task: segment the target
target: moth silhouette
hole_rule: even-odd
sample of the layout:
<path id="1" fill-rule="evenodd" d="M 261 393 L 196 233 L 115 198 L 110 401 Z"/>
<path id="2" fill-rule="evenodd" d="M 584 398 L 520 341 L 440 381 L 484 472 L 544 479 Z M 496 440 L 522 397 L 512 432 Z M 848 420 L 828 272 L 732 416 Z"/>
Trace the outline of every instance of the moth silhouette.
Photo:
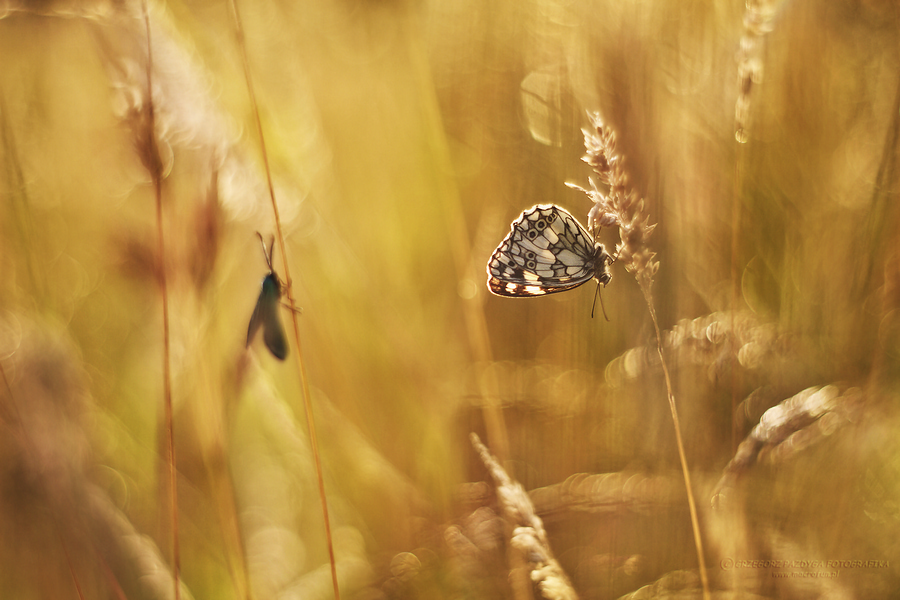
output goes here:
<path id="1" fill-rule="evenodd" d="M 246 346 L 250 345 L 258 330 L 262 327 L 264 343 L 271 353 L 279 360 L 284 360 L 288 352 L 288 346 L 280 318 L 279 310 L 283 285 L 280 279 L 274 271 L 272 260 L 274 251 L 274 238 L 271 239 L 268 251 L 261 235 L 257 231 L 269 271 L 262 281 L 259 297 L 249 323 Z"/>

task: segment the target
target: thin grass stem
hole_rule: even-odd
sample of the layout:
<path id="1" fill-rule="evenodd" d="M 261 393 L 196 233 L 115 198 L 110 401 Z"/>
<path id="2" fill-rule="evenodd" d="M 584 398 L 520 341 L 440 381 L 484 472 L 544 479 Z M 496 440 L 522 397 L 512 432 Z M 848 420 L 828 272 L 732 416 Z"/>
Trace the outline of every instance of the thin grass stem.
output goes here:
<path id="1" fill-rule="evenodd" d="M 670 376 L 662 348 L 662 339 L 650 290 L 648 285 L 642 281 L 640 286 L 649 310 L 654 327 L 657 345 L 657 350 L 666 385 L 667 397 L 673 421 L 677 447 L 685 485 L 695 545 L 698 557 L 699 570 L 704 600 L 710 600 L 708 576 L 705 563 L 703 547 L 695 501 L 692 490 L 691 480 L 682 438 L 680 424 Z"/>
<path id="2" fill-rule="evenodd" d="M 146 163 L 153 182 L 155 196 L 157 235 L 157 250 L 160 263 L 159 278 L 162 300 L 163 330 L 163 351 L 164 423 L 166 435 L 166 454 L 168 469 L 171 510 L 174 599 L 180 600 L 180 558 L 178 524 L 178 506 L 176 460 L 174 438 L 170 354 L 170 329 L 167 284 L 165 243 L 162 204 L 162 168 L 156 138 L 155 117 L 153 97 L 153 59 L 149 13 L 146 0 L 143 0 L 142 6 L 147 38 L 147 133 L 145 140 L 149 147 L 145 152 L 151 159 Z"/>
<path id="3" fill-rule="evenodd" d="M 644 203 L 630 186 L 623 160 L 616 152 L 616 136 L 612 129 L 605 125 L 599 113 L 587 113 L 594 130 L 583 130 L 585 140 L 586 154 L 582 160 L 591 166 L 602 184 L 610 186 L 608 194 L 604 194 L 591 178 L 591 190 L 586 190 L 573 184 L 569 185 L 586 193 L 595 204 L 589 214 L 589 228 L 596 232 L 608 222 L 618 224 L 621 241 L 617 246 L 617 261 L 621 261 L 627 271 L 633 273 L 645 299 L 655 329 L 657 350 L 665 380 L 668 401 L 673 421 L 677 447 L 686 489 L 693 533 L 697 553 L 704 600 L 709 600 L 710 594 L 701 535 L 676 405 L 670 377 L 662 348 L 662 338 L 654 305 L 651 289 L 653 278 L 659 267 L 659 262 L 654 259 L 655 253 L 650 250 L 647 242 L 657 224 L 650 224 Z"/>
<path id="4" fill-rule="evenodd" d="M 743 144 L 738 144 L 738 157 L 735 164 L 735 175 L 733 187 L 731 235 L 731 257 L 730 274 L 732 286 L 731 295 L 731 304 L 732 308 L 730 330 L 735 331 L 735 318 L 741 297 L 739 258 L 741 235 L 741 214 L 740 191 L 743 186 L 744 177 L 743 158 Z M 740 401 L 739 394 L 738 368 L 731 370 L 731 412 L 732 416 L 736 413 Z M 731 439 L 733 452 L 737 449 L 740 439 L 737 422 L 732 418 L 732 426 Z"/>
<path id="5" fill-rule="evenodd" d="M 258 134 L 262 159 L 266 175 L 268 189 L 275 221 L 276 234 L 281 248 L 282 266 L 285 279 L 285 289 L 292 318 L 297 366 L 300 378 L 305 412 L 310 438 L 310 443 L 316 468 L 317 482 L 323 517 L 335 599 L 340 600 L 340 596 L 335 555 L 322 467 L 306 368 L 303 359 L 297 307 L 293 296 L 292 283 L 280 215 L 278 209 L 260 114 L 252 79 L 242 23 L 236 0 L 230 1 L 235 23 L 236 35 L 252 110 Z"/>

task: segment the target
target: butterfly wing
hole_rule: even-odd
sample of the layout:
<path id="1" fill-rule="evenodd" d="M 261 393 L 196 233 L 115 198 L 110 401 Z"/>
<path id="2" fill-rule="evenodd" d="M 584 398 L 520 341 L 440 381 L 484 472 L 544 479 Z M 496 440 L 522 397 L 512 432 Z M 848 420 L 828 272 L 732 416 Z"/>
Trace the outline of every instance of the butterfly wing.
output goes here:
<path id="1" fill-rule="evenodd" d="M 287 355 L 288 348 L 283 328 L 280 321 L 279 310 L 281 291 L 277 277 L 273 273 L 269 273 L 263 280 L 259 297 L 248 327 L 248 334 L 246 343 L 248 347 L 261 326 L 263 330 L 263 338 L 266 345 L 273 355 L 280 360 L 284 360 Z"/>
<path id="2" fill-rule="evenodd" d="M 609 279 L 605 271 L 608 255 L 600 244 L 595 244 L 591 236 L 570 213 L 555 205 L 538 205 L 525 211 L 513 223 L 510 232 L 493 254 L 487 265 L 488 286 L 492 293 L 503 296 L 518 297 L 528 297 L 560 292 L 582 285 L 595 277 Z"/>

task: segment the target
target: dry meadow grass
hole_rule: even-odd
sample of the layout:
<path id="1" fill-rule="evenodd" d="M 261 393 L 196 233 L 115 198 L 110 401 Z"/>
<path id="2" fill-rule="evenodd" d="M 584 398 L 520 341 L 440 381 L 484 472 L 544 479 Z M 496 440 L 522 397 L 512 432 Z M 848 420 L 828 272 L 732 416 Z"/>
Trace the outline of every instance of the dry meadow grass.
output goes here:
<path id="1" fill-rule="evenodd" d="M 240 3 L 241 37 L 229 2 L 150 2 L 137 1 L 0 1 L 0 599 L 333 599 L 332 568 L 344 599 L 887 598 L 900 594 L 900 260 L 900 8 L 887 0 L 619 2 L 358 0 Z M 552 202 L 601 227 L 600 240 L 618 253 L 602 298 L 610 321 L 590 317 L 593 285 L 528 301 L 491 296 L 485 285 L 485 263 L 523 208 Z M 267 268 L 256 233 L 277 238 L 274 268 L 290 287 L 282 315 L 291 348 L 286 362 L 277 361 L 258 338 L 246 348 L 247 327 Z M 324 488 L 330 536 L 319 498 Z"/>

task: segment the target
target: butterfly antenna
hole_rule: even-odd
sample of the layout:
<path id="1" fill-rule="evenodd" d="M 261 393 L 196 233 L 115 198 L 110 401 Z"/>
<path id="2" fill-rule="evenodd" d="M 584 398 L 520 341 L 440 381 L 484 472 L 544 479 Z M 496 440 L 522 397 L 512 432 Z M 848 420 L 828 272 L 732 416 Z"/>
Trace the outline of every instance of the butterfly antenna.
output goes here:
<path id="1" fill-rule="evenodd" d="M 594 318 L 596 303 L 599 296 L 602 311 L 605 319 L 609 322 L 608 316 L 605 310 L 605 306 L 602 299 L 602 295 L 600 291 L 601 284 L 599 280 L 595 291 L 595 295 L 592 304 L 591 318 Z"/>
<path id="2" fill-rule="evenodd" d="M 603 313 L 604 317 L 607 322 L 611 321 L 610 320 L 605 310 L 605 306 L 602 298 L 602 294 L 600 291 L 600 286 L 598 281 L 597 295 L 599 296 L 601 305 L 601 309 Z"/>

